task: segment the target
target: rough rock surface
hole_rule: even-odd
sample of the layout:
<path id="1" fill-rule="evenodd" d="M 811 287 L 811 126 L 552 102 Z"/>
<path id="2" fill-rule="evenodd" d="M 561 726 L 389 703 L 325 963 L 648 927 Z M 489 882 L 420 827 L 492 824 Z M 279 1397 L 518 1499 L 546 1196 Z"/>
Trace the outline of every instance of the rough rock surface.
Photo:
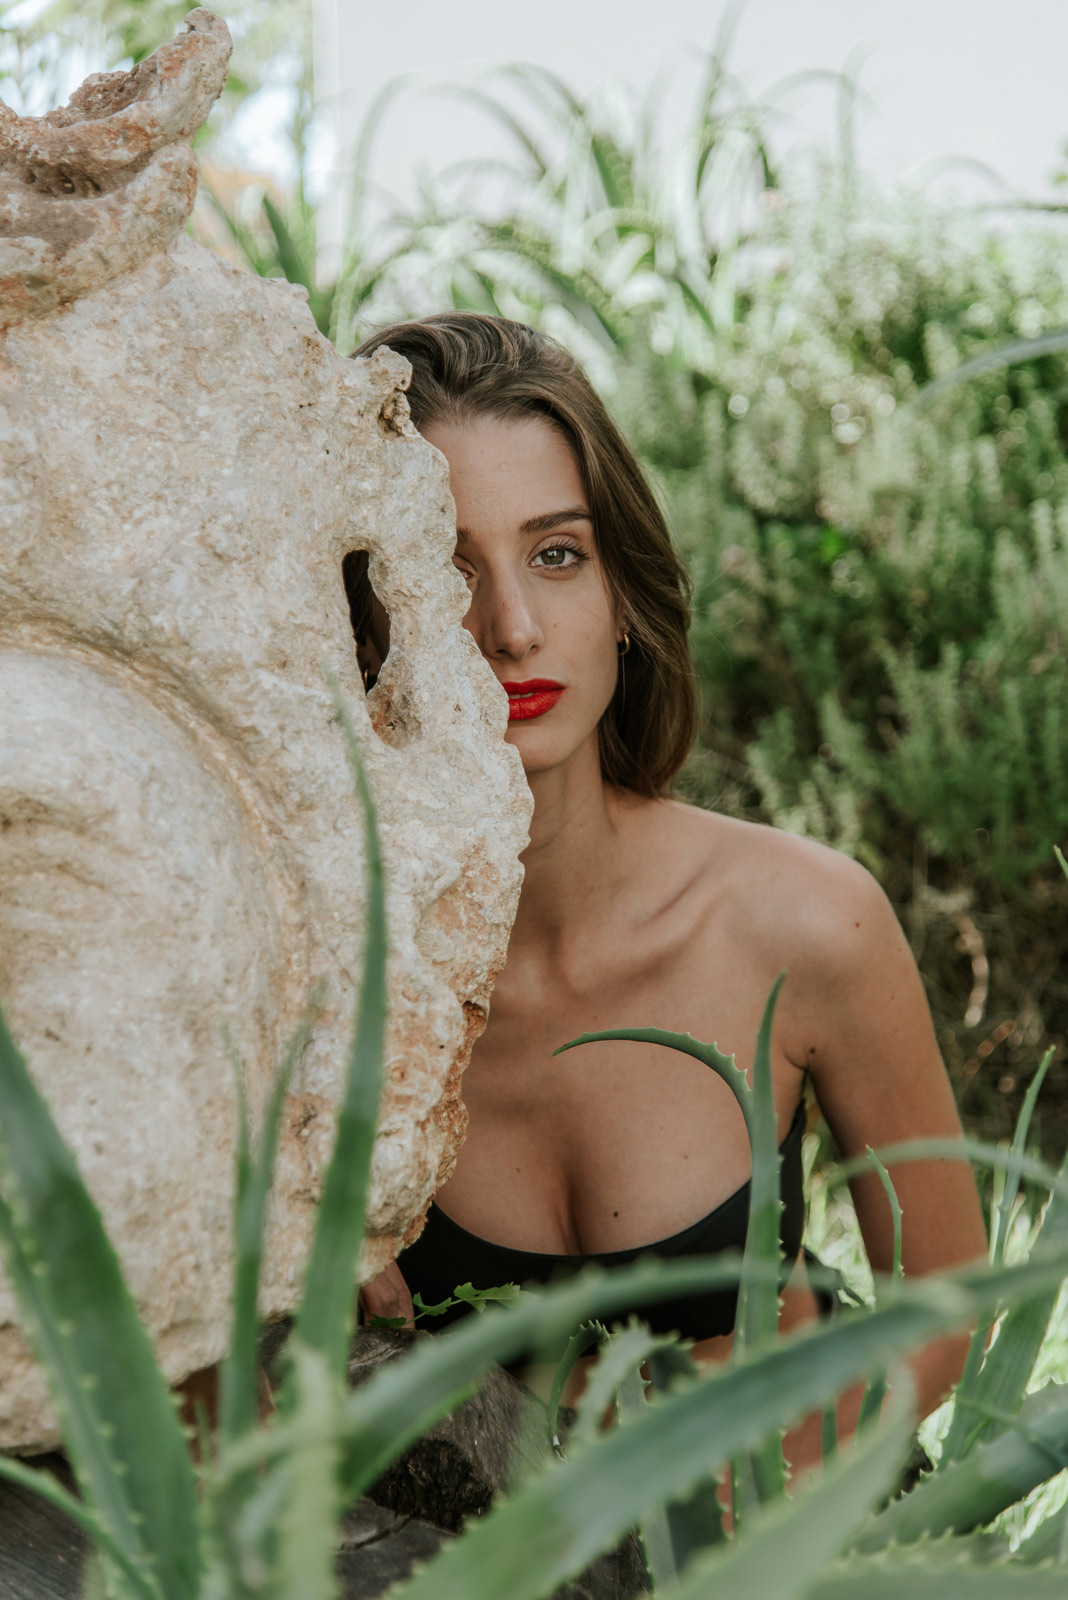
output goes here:
<path id="1" fill-rule="evenodd" d="M 505 744 L 506 700 L 461 622 L 468 596 L 451 560 L 456 531 L 444 460 L 412 429 L 403 393 L 408 364 L 384 351 L 365 363 L 342 360 L 316 330 L 301 290 L 242 274 L 179 234 L 196 180 L 187 142 L 223 83 L 229 38 L 216 17 L 193 11 L 186 34 L 130 73 L 91 79 L 67 107 L 40 122 L 0 117 L 0 1001 L 100 1207 L 170 1380 L 217 1361 L 227 1342 L 234 1089 L 224 1023 L 244 1064 L 254 1114 L 318 981 L 326 988 L 287 1107 L 262 1308 L 269 1318 L 293 1308 L 343 1075 L 361 959 L 365 897 L 361 821 L 324 668 L 340 683 L 376 800 L 387 873 L 391 1016 L 363 1276 L 374 1275 L 412 1238 L 463 1137 L 459 1077 L 483 1023 L 516 906 L 530 804 L 517 753 Z M 39 1450 L 57 1439 L 43 1384 L 18 1331 L 13 1297 L 0 1280 L 0 1449 Z M 344 555 L 367 549 L 371 579 L 392 620 L 390 656 L 365 700 L 340 571 Z"/>

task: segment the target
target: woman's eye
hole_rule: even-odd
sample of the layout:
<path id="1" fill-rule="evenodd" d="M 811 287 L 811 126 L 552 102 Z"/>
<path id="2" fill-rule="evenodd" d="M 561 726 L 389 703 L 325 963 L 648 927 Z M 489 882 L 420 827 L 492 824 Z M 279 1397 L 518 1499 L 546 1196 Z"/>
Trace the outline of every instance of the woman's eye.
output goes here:
<path id="1" fill-rule="evenodd" d="M 584 558 L 580 552 L 569 546 L 560 546 L 556 547 L 547 547 L 538 552 L 536 559 L 544 561 L 544 565 L 555 568 L 560 568 L 573 565 Z"/>

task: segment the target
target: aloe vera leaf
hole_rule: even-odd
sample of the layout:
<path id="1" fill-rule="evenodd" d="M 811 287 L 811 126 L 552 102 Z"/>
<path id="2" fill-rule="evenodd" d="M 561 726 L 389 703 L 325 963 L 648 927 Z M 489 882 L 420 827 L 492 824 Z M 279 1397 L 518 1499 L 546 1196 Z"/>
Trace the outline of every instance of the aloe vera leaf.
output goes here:
<path id="1" fill-rule="evenodd" d="M 258 1302 L 266 1215 L 281 1116 L 292 1073 L 303 1052 L 322 996 L 316 990 L 281 1060 L 264 1113 L 255 1157 L 250 1146 L 247 1099 L 240 1063 L 233 1061 L 238 1100 L 238 1124 L 235 1169 L 233 1306 L 229 1348 L 221 1366 L 218 1437 L 221 1444 L 234 1441 L 256 1425 L 259 1405 Z M 273 1521 L 262 1528 L 264 1541 L 254 1554 L 238 1537 L 241 1507 L 255 1487 L 252 1475 L 212 1487 L 205 1500 L 216 1556 L 227 1566 L 236 1594 L 245 1592 L 241 1575 L 251 1558 L 267 1564 L 275 1527 Z M 201 1445 L 200 1462 L 208 1463 L 215 1445 L 208 1449 Z M 203 1467 L 202 1476 L 211 1483 L 211 1468 Z"/>
<path id="2" fill-rule="evenodd" d="M 97 1209 L 0 1014 L 0 1165 L 6 1197 L 0 1205 L 0 1239 L 26 1331 L 43 1365 L 80 1490 L 131 1564 L 153 1574 L 158 1591 L 169 1600 L 181 1600 L 195 1593 L 199 1563 L 195 1478 L 173 1401 L 131 1297 Z"/>
<path id="3" fill-rule="evenodd" d="M 771 1051 L 774 1016 L 785 973 L 778 976 L 764 1009 L 754 1057 L 753 1084 L 748 1124 L 752 1167 L 749 1214 L 733 1354 L 735 1364 L 751 1358 L 752 1353 L 774 1342 L 778 1334 L 778 1283 L 768 1279 L 766 1271 L 754 1272 L 754 1267 L 780 1266 L 781 1165 L 773 1091 Z M 755 1504 L 766 1504 L 784 1496 L 786 1477 L 781 1430 L 776 1426 L 745 1461 L 735 1464 L 733 1509 L 737 1526 Z"/>
<path id="4" fill-rule="evenodd" d="M 939 1463 L 940 1472 L 969 1451 L 980 1439 L 991 1437 L 1003 1429 L 998 1417 L 1015 1414 L 1023 1399 L 1057 1301 L 1056 1291 L 1014 1302 L 1006 1311 L 993 1344 L 988 1344 L 996 1307 L 979 1321 L 970 1343 L 964 1371 L 955 1395 L 955 1407 Z M 1051 1194 L 1038 1236 L 1046 1245 L 1068 1239 L 1068 1200 L 1060 1188 Z M 1068 1178 L 1068 1154 L 1057 1178 Z"/>
<path id="5" fill-rule="evenodd" d="M 565 1342 L 578 1323 L 674 1295 L 722 1286 L 737 1279 L 738 1259 L 719 1257 L 682 1262 L 646 1261 L 625 1270 L 588 1269 L 532 1301 L 484 1315 L 416 1343 L 403 1359 L 381 1369 L 340 1407 L 334 1426 L 344 1442 L 342 1473 L 343 1494 L 352 1499 L 379 1476 L 391 1462 L 476 1386 L 493 1361 L 505 1363 L 539 1346 Z M 998 1300 L 1046 1292 L 1068 1276 L 1068 1250 L 1034 1251 L 1028 1260 L 996 1272 L 987 1265 L 901 1284 L 895 1302 L 871 1312 L 853 1313 L 801 1336 L 808 1340 L 839 1339 L 848 1327 L 851 1341 L 860 1328 L 869 1366 L 955 1329 Z M 280 1458 L 300 1434 L 292 1420 L 280 1419 L 270 1428 L 223 1451 L 215 1471 L 222 1478 Z M 802 1396 L 805 1411 L 824 1404 L 818 1386 Z M 838 1359 L 841 1390 L 859 1375 Z M 797 1338 L 776 1355 L 796 1348 Z M 838 1391 L 828 1385 L 826 1398 Z"/>
<path id="6" fill-rule="evenodd" d="M 970 1558 L 965 1550 L 944 1554 L 931 1548 L 920 1551 L 889 1551 L 867 1559 L 848 1559 L 840 1568 L 818 1576 L 807 1592 L 805 1600 L 901 1600 L 904 1595 L 910 1600 L 1064 1600 L 1065 1580 L 1063 1568 L 1040 1569 L 1014 1561 L 992 1563 Z"/>
<path id="7" fill-rule="evenodd" d="M 677 1574 L 669 1529 L 663 1507 L 654 1503 L 639 1520 L 637 1530 L 645 1568 L 653 1592 L 658 1593 L 661 1586 Z M 622 1374 L 616 1387 L 615 1406 L 617 1419 L 620 1423 L 640 1416 L 644 1410 L 646 1384 L 637 1365 L 632 1364 Z"/>
<path id="8" fill-rule="evenodd" d="M 1068 1505 L 1063 1504 L 1042 1521 L 1019 1545 L 1016 1552 L 1016 1560 L 1034 1564 L 1051 1560 L 1063 1566 L 1068 1563 Z"/>
<path id="9" fill-rule="evenodd" d="M 780 1263 L 781 1165 L 771 1071 L 771 1044 L 775 1009 L 786 974 L 779 975 L 768 998 L 758 1034 L 751 1087 L 745 1073 L 714 1045 L 660 1029 L 610 1030 L 584 1035 L 558 1048 L 555 1055 L 582 1043 L 613 1039 L 655 1043 L 696 1057 L 718 1074 L 731 1090 L 744 1116 L 751 1149 L 750 1206 L 734 1345 L 735 1358 L 742 1361 L 750 1350 L 777 1336 L 779 1281 L 752 1270 L 755 1263 Z M 785 1491 L 785 1475 L 781 1439 L 777 1433 L 763 1441 L 752 1462 L 742 1465 L 736 1476 L 735 1513 L 741 1517 L 748 1502 L 775 1499 Z"/>
<path id="10" fill-rule="evenodd" d="M 713 1594 L 720 1600 L 799 1600 L 809 1592 L 809 1585 L 840 1552 L 853 1528 L 893 1486 L 905 1456 L 912 1425 L 911 1414 L 903 1407 L 900 1414 L 856 1440 L 849 1452 L 821 1474 L 814 1485 L 792 1502 L 769 1509 L 753 1520 L 751 1531 L 728 1547 L 697 1557 L 678 1586 L 664 1591 L 662 1600 L 705 1600 Z"/>
<path id="11" fill-rule="evenodd" d="M 0 1477 L 29 1490 L 56 1508 L 90 1537 L 112 1565 L 130 1595 L 140 1600 L 158 1600 L 160 1592 L 154 1580 L 135 1564 L 113 1538 L 107 1526 L 83 1500 L 72 1494 L 47 1471 L 29 1467 L 16 1458 L 0 1455 Z"/>
<path id="12" fill-rule="evenodd" d="M 653 1335 L 641 1322 L 632 1321 L 629 1325 L 609 1335 L 597 1361 L 590 1371 L 578 1409 L 578 1417 L 568 1442 L 569 1455 L 595 1442 L 600 1435 L 603 1416 L 617 1399 L 621 1383 L 632 1373 L 638 1370 L 654 1349 L 673 1342 L 673 1337 Z M 644 1402 L 644 1387 L 640 1399 Z"/>
<path id="13" fill-rule="evenodd" d="M 758 1260 L 779 1262 L 779 1216 L 781 1209 L 778 1174 L 780 1162 L 770 1071 L 770 1041 L 775 1007 L 785 974 L 778 977 L 767 1002 L 758 1036 L 753 1088 L 744 1072 L 714 1044 L 700 1041 L 691 1036 L 660 1029 L 611 1029 L 581 1035 L 555 1049 L 554 1056 L 583 1044 L 606 1041 L 624 1041 L 656 1044 L 692 1056 L 714 1071 L 730 1088 L 743 1114 L 752 1152 L 753 1169 L 746 1255 L 750 1263 Z M 745 1308 L 752 1297 L 743 1287 L 737 1336 L 744 1348 L 755 1339 L 774 1336 L 777 1329 L 777 1278 L 753 1286 L 756 1297 L 751 1310 Z M 768 1155 L 769 1140 L 773 1156 Z"/>
<path id="14" fill-rule="evenodd" d="M 638 1532 L 648 1575 L 655 1594 L 678 1577 L 694 1554 L 723 1538 L 722 1512 L 717 1497 L 717 1481 L 703 1478 L 685 1497 L 650 1507 L 638 1521 Z M 670 1388 L 670 1378 L 701 1381 L 695 1364 L 682 1352 L 674 1335 L 656 1339 L 639 1324 L 634 1323 L 613 1337 L 613 1370 L 605 1370 L 599 1391 L 583 1398 L 589 1402 L 583 1419 L 590 1425 L 586 1443 L 598 1437 L 601 1416 L 615 1393 L 617 1417 L 621 1423 L 642 1414 L 647 1403 L 646 1386 L 639 1365 L 659 1354 L 663 1393 Z M 685 1358 L 677 1364 L 671 1361 L 673 1351 Z M 667 1383 L 663 1383 L 665 1364 L 671 1368 Z"/>
<path id="15" fill-rule="evenodd" d="M 1039 1269 L 1028 1263 L 974 1279 L 970 1294 L 946 1281 L 902 1285 L 897 1302 L 802 1333 L 754 1355 L 751 1360 L 648 1407 L 644 1416 L 530 1482 L 517 1499 L 497 1506 L 401 1591 L 404 1600 L 462 1600 L 474 1593 L 482 1600 L 538 1600 L 607 1548 L 653 1504 L 680 1496 L 738 1452 L 752 1449 L 773 1428 L 817 1408 L 872 1366 L 938 1336 L 971 1315 L 983 1295 L 993 1300 L 1014 1275 L 1017 1283 L 1031 1289 L 1039 1279 Z M 1047 1262 L 1045 1271 L 1065 1271 L 1063 1255 L 1054 1269 Z"/>
<path id="16" fill-rule="evenodd" d="M 665 1508 L 676 1562 L 680 1571 L 684 1570 L 689 1560 L 698 1551 L 726 1541 L 718 1478 L 710 1477 L 698 1482 L 685 1497 L 669 1502 Z M 673 1339 L 651 1348 L 647 1360 L 651 1380 L 650 1398 L 670 1391 L 680 1384 L 690 1384 L 701 1381 L 701 1370 L 685 1346 Z"/>
<path id="17" fill-rule="evenodd" d="M 362 982 L 343 1098 L 339 1111 L 333 1153 L 324 1182 L 304 1293 L 296 1321 L 297 1332 L 307 1345 L 324 1351 L 337 1374 L 343 1373 L 352 1320 L 359 1252 L 364 1232 L 367 1195 L 381 1087 L 387 1006 L 384 880 L 375 809 L 353 729 L 335 679 L 328 679 L 355 779 L 363 817 L 367 892 L 367 912 Z"/>
<path id="18" fill-rule="evenodd" d="M 753 1071 L 753 1086 L 747 1123 L 751 1147 L 752 1167 L 749 1220 L 745 1247 L 738 1324 L 735 1337 L 735 1351 L 743 1356 L 778 1337 L 778 1285 L 762 1274 L 753 1282 L 748 1275 L 753 1263 L 780 1265 L 781 1165 L 773 1091 L 771 1050 L 774 1015 L 785 974 L 779 975 L 768 998 L 758 1034 Z"/>
<path id="19" fill-rule="evenodd" d="M 1068 1465 L 1068 1385 L 1051 1384 L 1025 1399 L 1014 1426 L 994 1439 L 976 1445 L 969 1454 L 947 1468 L 923 1479 L 909 1494 L 877 1514 L 855 1540 L 855 1549 L 869 1554 L 892 1543 L 903 1544 L 949 1532 L 964 1533 L 988 1524 L 995 1516 Z"/>
<path id="20" fill-rule="evenodd" d="M 734 1057 L 725 1054 L 714 1044 L 697 1040 L 692 1035 L 655 1029 L 614 1029 L 582 1034 L 556 1048 L 553 1052 L 554 1057 L 586 1043 L 619 1040 L 662 1045 L 689 1055 L 699 1060 L 727 1082 L 739 1104 L 746 1119 L 747 1131 L 750 1117 L 749 1102 L 752 1092 L 744 1071 L 735 1065 Z"/>
<path id="21" fill-rule="evenodd" d="M 222 1365 L 220 1383 L 219 1434 L 222 1441 L 233 1439 L 257 1423 L 258 1407 L 256 1347 L 259 1329 L 258 1300 L 266 1215 L 284 1101 L 295 1068 L 307 1044 L 323 995 L 316 989 L 278 1067 L 263 1118 L 255 1158 L 250 1147 L 247 1100 L 239 1064 L 234 1064 L 239 1106 L 236 1158 L 233 1309 L 230 1348 Z"/>
<path id="22" fill-rule="evenodd" d="M 1002 1431 L 1001 1415 L 1014 1416 L 1023 1400 L 1058 1300 L 1057 1292 L 1019 1300 L 1010 1305 L 1001 1322 L 995 1340 L 988 1350 L 977 1381 L 969 1399 L 979 1421 L 973 1438 L 987 1439 Z M 1046 1245 L 1068 1241 L 1068 1203 L 1059 1192 L 1051 1196 L 1038 1237 Z M 1068 1175 L 1067 1156 L 1061 1174 Z"/>
<path id="23" fill-rule="evenodd" d="M 547 1428 L 550 1446 L 556 1451 L 560 1450 L 559 1429 L 559 1411 L 564 1388 L 579 1359 L 593 1346 L 605 1343 L 608 1338 L 607 1328 L 595 1321 L 582 1324 L 572 1336 L 564 1353 L 555 1370 L 547 1407 Z"/>
<path id="24" fill-rule="evenodd" d="M 335 1570 L 336 1525 L 338 1509 L 337 1472 L 338 1443 L 328 1427 L 339 1400 L 338 1382 L 322 1351 L 307 1347 L 296 1333 L 290 1341 L 289 1360 L 294 1394 L 293 1407 L 310 1425 L 303 1443 L 289 1454 L 283 1466 L 287 1492 L 279 1513 L 273 1576 L 273 1600 L 332 1600 L 338 1591 Z"/>

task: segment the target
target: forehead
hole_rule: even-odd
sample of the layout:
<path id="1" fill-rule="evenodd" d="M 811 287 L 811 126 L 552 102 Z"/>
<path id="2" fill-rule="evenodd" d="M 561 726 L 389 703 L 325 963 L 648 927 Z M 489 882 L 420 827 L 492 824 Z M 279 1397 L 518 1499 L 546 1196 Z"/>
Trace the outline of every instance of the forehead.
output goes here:
<path id="1" fill-rule="evenodd" d="M 460 423 L 437 423 L 422 429 L 425 438 L 443 453 L 449 465 L 451 492 L 456 503 L 458 530 L 473 537 L 507 529 L 517 531 L 530 519 L 564 511 L 589 510 L 578 465 L 563 435 L 548 422 L 537 418 L 507 419 L 483 417 Z"/>

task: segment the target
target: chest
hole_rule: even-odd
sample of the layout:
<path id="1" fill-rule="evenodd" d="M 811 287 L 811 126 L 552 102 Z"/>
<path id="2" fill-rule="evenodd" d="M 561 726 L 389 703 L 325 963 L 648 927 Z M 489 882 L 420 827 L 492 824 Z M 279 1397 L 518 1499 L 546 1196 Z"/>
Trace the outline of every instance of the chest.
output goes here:
<path id="1" fill-rule="evenodd" d="M 591 1042 L 554 1056 L 559 1046 L 584 1033 L 610 1029 L 659 1028 L 714 1041 L 744 1069 L 749 1069 L 769 983 L 738 950 L 689 928 L 685 936 L 658 949 L 618 940 L 606 959 L 536 974 L 509 963 L 495 994 L 489 1023 L 463 1080 L 470 1128 L 454 1173 L 438 1201 L 452 1219 L 479 1236 L 522 1249 L 574 1255 L 626 1249 L 671 1236 L 708 1214 L 746 1182 L 750 1173 L 749 1145 L 742 1115 L 728 1085 L 698 1060 L 656 1043 Z M 781 1139 L 785 1134 L 800 1093 L 800 1075 L 780 1046 L 773 1062 Z"/>

